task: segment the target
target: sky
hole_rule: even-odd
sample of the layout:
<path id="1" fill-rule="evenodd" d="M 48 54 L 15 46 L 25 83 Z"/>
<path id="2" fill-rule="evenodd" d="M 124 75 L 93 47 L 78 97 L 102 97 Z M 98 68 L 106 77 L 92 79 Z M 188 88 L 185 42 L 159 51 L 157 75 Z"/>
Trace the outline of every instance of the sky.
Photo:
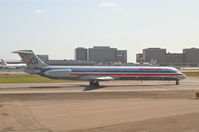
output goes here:
<path id="1" fill-rule="evenodd" d="M 142 53 L 142 49 L 155 47 L 166 48 L 167 52 L 176 53 L 181 53 L 183 48 L 190 48 L 194 47 L 199 48 L 199 0 L 0 0 L 0 58 L 8 60 L 14 60 L 21 59 L 15 54 L 10 53 L 15 50 L 28 49 L 32 50 L 37 54 L 48 54 L 51 59 L 74 59 L 74 49 L 77 47 L 81 47 L 90 48 L 94 46 L 109 46 L 113 48 L 117 48 L 123 50 L 128 50 L 128 62 L 135 62 L 135 57 L 136 53 Z"/>

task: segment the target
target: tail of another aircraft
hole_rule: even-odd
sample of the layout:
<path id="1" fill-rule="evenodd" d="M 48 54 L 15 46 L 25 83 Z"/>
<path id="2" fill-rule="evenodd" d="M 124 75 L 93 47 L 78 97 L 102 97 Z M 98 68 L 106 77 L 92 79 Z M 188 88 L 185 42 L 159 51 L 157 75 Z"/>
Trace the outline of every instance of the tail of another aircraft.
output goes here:
<path id="1" fill-rule="evenodd" d="M 27 64 L 28 67 L 33 68 L 40 68 L 48 66 L 47 64 L 43 62 L 40 58 L 35 55 L 32 50 L 20 50 L 12 52 L 15 53 L 19 54 L 19 55 L 22 59 L 23 62 Z"/>
<path id="2" fill-rule="evenodd" d="M 5 60 L 1 59 L 2 65 L 7 66 L 7 64 Z"/>

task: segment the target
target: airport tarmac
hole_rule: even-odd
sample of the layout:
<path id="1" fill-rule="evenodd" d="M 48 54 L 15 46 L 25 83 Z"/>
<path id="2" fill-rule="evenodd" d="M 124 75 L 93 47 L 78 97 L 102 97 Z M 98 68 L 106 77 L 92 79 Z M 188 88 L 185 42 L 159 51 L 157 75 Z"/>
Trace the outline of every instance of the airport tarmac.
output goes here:
<path id="1" fill-rule="evenodd" d="M 77 132 L 124 132 L 187 132 L 199 132 L 199 99 L 194 99 L 195 92 L 199 91 L 199 77 L 188 77 L 179 83 L 181 84 L 176 86 L 174 81 L 115 81 L 101 82 L 101 88 L 93 89 L 87 86 L 89 82 L 77 81 L 66 83 L 47 83 L 25 84 L 0 84 L 0 132 L 64 132 L 68 131 Z"/>

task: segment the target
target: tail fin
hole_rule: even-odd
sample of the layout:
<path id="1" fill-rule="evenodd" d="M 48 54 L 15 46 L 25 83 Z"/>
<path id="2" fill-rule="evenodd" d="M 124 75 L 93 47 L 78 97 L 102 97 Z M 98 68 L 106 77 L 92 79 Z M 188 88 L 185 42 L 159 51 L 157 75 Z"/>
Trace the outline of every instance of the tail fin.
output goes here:
<path id="1" fill-rule="evenodd" d="M 5 60 L 1 59 L 2 65 L 7 66 L 7 64 Z"/>
<path id="2" fill-rule="evenodd" d="M 32 50 L 17 50 L 19 51 L 15 51 L 12 53 L 17 53 L 22 59 L 23 62 L 27 64 L 28 67 L 33 68 L 40 68 L 48 66 L 47 64 L 43 62 L 40 58 L 35 55 Z"/>

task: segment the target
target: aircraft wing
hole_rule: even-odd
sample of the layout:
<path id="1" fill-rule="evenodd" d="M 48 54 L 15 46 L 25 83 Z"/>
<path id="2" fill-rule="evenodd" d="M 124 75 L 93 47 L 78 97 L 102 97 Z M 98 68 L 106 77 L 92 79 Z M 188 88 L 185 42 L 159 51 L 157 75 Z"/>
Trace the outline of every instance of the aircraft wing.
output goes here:
<path id="1" fill-rule="evenodd" d="M 115 78 L 111 76 L 84 76 L 79 78 L 81 79 L 79 80 L 89 80 L 87 81 L 91 80 L 95 80 L 104 81 L 114 80 Z"/>
<path id="2" fill-rule="evenodd" d="M 97 77 L 96 75 L 95 80 L 113 80 L 114 78 L 110 76 L 103 76 Z"/>

